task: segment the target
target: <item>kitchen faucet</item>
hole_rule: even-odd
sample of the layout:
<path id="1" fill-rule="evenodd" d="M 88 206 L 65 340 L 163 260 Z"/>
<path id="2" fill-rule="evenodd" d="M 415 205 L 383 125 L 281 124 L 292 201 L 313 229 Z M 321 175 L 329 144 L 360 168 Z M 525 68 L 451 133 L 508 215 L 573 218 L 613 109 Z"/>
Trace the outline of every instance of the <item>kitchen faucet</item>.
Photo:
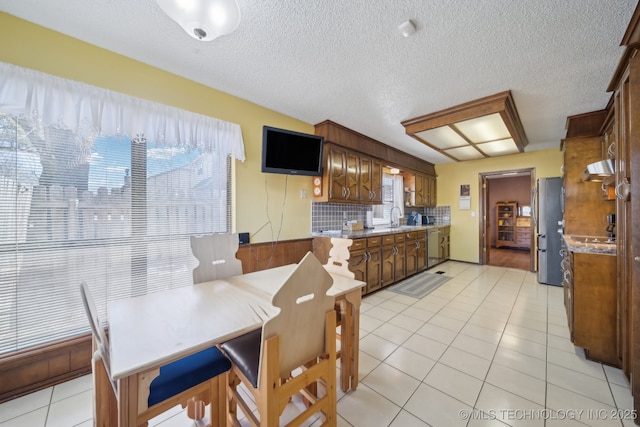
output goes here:
<path id="1" fill-rule="evenodd" d="M 390 215 L 391 222 L 390 226 L 393 227 L 399 227 L 400 223 L 400 214 L 401 210 L 398 206 L 394 206 L 391 208 Z M 397 209 L 398 213 L 394 221 L 394 210 Z"/>

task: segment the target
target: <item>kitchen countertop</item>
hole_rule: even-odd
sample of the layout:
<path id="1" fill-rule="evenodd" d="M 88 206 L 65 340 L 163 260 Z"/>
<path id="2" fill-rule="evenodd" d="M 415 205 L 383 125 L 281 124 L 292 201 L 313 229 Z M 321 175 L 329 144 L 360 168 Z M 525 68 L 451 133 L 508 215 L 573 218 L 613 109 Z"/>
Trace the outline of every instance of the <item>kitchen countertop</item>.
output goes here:
<path id="1" fill-rule="evenodd" d="M 312 232 L 312 237 L 353 238 L 362 238 L 382 234 L 388 234 L 406 232 L 425 230 L 440 228 L 445 227 L 450 227 L 450 224 L 438 224 L 434 225 L 405 226 L 393 227 L 378 227 L 371 229 L 367 229 L 354 231 L 332 230 L 325 230 L 318 232 Z"/>
<path id="2" fill-rule="evenodd" d="M 573 252 L 582 253 L 600 254 L 605 255 L 615 256 L 617 251 L 615 242 L 611 243 L 607 243 L 609 238 L 605 236 L 566 235 L 563 235 L 564 240 L 569 250 Z"/>

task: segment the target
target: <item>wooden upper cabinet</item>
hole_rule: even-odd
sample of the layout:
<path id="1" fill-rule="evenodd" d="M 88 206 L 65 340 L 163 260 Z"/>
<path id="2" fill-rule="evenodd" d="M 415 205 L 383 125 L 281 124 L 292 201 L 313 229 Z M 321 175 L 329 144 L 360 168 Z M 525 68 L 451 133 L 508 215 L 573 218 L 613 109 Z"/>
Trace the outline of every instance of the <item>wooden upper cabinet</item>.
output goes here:
<path id="1" fill-rule="evenodd" d="M 347 173 L 346 174 L 346 185 L 347 191 L 345 200 L 361 201 L 360 194 L 360 159 L 359 154 L 347 151 L 346 156 Z"/>
<path id="2" fill-rule="evenodd" d="M 380 204 L 381 197 L 380 193 L 381 179 L 381 164 L 373 159 L 365 156 L 360 156 L 360 183 L 359 188 L 360 199 L 364 202 L 371 202 L 378 201 Z M 378 169 L 377 175 L 373 170 Z"/>
<path id="3" fill-rule="evenodd" d="M 429 199 L 427 205 L 431 207 L 435 207 L 437 204 L 437 181 L 436 177 L 432 176 L 427 176 L 429 192 L 428 190 Z"/>
<path id="4" fill-rule="evenodd" d="M 409 207 L 436 207 L 436 176 L 426 175 L 419 172 L 404 174 L 404 186 L 410 189 L 410 197 L 405 205 Z"/>
<path id="5" fill-rule="evenodd" d="M 360 166 L 359 157 L 353 153 L 336 146 L 329 146 L 326 154 L 327 166 L 323 178 L 327 187 L 327 195 L 328 201 L 359 201 L 359 182 Z"/>
<path id="6" fill-rule="evenodd" d="M 425 176 L 434 181 L 432 186 L 429 181 L 421 183 L 425 188 L 420 199 L 420 206 L 435 206 L 435 169 L 433 164 L 408 154 L 333 122 L 327 120 L 315 125 L 315 134 L 325 137 L 324 155 L 324 168 L 322 180 L 322 190 L 319 195 L 314 196 L 314 202 L 346 202 L 366 204 L 382 204 L 382 183 L 383 167 L 391 165 L 407 171 L 421 171 Z M 409 175 L 413 176 L 413 172 L 409 172 L 405 177 Z M 405 187 L 414 185 L 408 185 L 405 181 Z"/>
<path id="7" fill-rule="evenodd" d="M 364 201 L 375 204 L 382 204 L 382 164 L 379 160 L 372 158 L 361 157 L 361 172 L 360 179 L 361 177 L 360 196 L 361 200 Z M 363 171 L 366 164 L 367 172 Z"/>
<path id="8" fill-rule="evenodd" d="M 325 182 L 328 183 L 328 190 L 327 195 L 329 199 L 345 198 L 347 193 L 346 179 L 347 174 L 346 151 L 331 148 L 328 153 L 327 157 L 328 161 L 328 166 L 325 171 Z"/>
<path id="9" fill-rule="evenodd" d="M 379 160 L 333 144 L 325 144 L 325 169 L 323 175 L 323 187 L 327 190 L 321 195 L 313 199 L 317 201 L 346 202 L 369 204 L 382 204 L 382 164 Z"/>
<path id="10" fill-rule="evenodd" d="M 427 186 L 425 190 L 424 180 L 424 176 L 420 174 L 415 174 L 415 206 L 425 206 L 425 200 L 427 199 L 426 190 L 429 187 Z"/>

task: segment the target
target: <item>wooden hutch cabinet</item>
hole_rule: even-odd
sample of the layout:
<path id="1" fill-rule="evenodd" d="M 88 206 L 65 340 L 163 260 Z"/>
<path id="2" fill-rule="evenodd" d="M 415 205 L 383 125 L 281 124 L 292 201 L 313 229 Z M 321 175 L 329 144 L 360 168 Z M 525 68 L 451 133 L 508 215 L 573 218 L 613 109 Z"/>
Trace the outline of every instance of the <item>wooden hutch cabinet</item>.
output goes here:
<path id="1" fill-rule="evenodd" d="M 500 202 L 496 204 L 496 248 L 499 248 L 503 246 L 515 246 L 516 242 L 516 226 L 517 202 Z"/>

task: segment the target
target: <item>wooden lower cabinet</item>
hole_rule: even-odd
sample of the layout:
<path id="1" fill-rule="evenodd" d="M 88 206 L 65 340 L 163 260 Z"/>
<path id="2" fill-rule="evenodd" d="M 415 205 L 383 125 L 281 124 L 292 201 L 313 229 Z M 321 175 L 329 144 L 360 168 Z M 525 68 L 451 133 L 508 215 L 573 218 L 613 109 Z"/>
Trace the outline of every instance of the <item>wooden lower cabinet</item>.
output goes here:
<path id="1" fill-rule="evenodd" d="M 426 230 L 416 232 L 417 261 L 417 272 L 420 272 L 426 269 L 427 265 L 427 235 Z"/>
<path id="2" fill-rule="evenodd" d="M 565 265 L 563 284 L 565 288 L 565 302 L 572 343 L 584 349 L 587 358 L 620 368 L 621 364 L 617 350 L 617 290 L 616 257 L 606 255 L 574 252 L 570 252 Z"/>
<path id="3" fill-rule="evenodd" d="M 394 282 L 397 282 L 403 279 L 407 276 L 406 269 L 406 249 L 403 234 L 395 234 L 395 244 L 396 250 L 395 257 L 394 270 L 395 268 L 394 277 Z"/>
<path id="4" fill-rule="evenodd" d="M 348 267 L 351 272 L 354 273 L 354 279 L 365 282 L 367 281 L 367 262 L 366 264 L 367 257 L 366 252 L 363 248 L 362 250 L 350 251 L 350 257 L 348 261 Z M 363 293 L 366 293 L 366 288 L 367 287 L 363 288 Z"/>
<path id="5" fill-rule="evenodd" d="M 369 238 L 354 239 L 350 251 L 350 257 L 348 262 L 350 271 L 354 273 L 355 279 L 368 283 L 363 289 L 363 294 L 369 293 L 382 288 L 382 273 L 383 259 L 381 241 L 381 237 L 371 237 Z M 323 245 L 315 245 L 316 239 L 314 239 L 314 252 L 321 262 L 325 263 L 328 258 L 328 253 L 330 249 L 330 239 L 326 239 Z"/>
<path id="6" fill-rule="evenodd" d="M 382 253 L 382 287 L 387 286 L 401 280 L 406 277 L 405 264 L 405 250 L 404 233 L 394 234 L 386 235 L 382 237 L 383 242 Z"/>
<path id="7" fill-rule="evenodd" d="M 375 291 L 382 287 L 382 256 L 381 237 L 369 237 L 367 240 L 367 259 L 366 263 L 367 275 L 366 280 L 367 284 L 366 289 L 367 293 Z"/>
<path id="8" fill-rule="evenodd" d="M 395 271 L 396 249 L 394 235 L 386 235 L 382 237 L 382 261 L 381 278 L 382 286 L 386 286 L 392 284 L 395 280 Z"/>
<path id="9" fill-rule="evenodd" d="M 439 240 L 440 238 L 439 247 L 438 258 L 438 262 L 443 262 L 450 259 L 450 226 L 440 227 Z"/>
<path id="10" fill-rule="evenodd" d="M 573 343 L 573 281 L 572 262 L 571 258 L 572 254 L 563 242 L 562 252 L 563 258 L 561 262 L 561 266 L 563 274 L 563 279 L 562 281 L 564 293 L 564 301 L 567 317 L 567 321 L 570 333 L 570 339 Z"/>
<path id="11" fill-rule="evenodd" d="M 515 246 L 521 248 L 530 248 L 531 244 L 531 227 L 516 227 L 516 239 Z"/>
<path id="12" fill-rule="evenodd" d="M 349 270 L 354 273 L 355 279 L 366 282 L 367 286 L 363 288 L 363 294 L 367 294 L 400 281 L 405 278 L 427 269 L 427 234 L 425 229 L 416 231 L 400 232 L 352 239 L 348 263 Z M 313 237 L 313 252 L 323 265 L 328 262 L 329 252 L 332 246 L 330 237 Z M 448 259 L 448 238 L 447 240 L 447 255 Z"/>
<path id="13" fill-rule="evenodd" d="M 408 232 L 405 236 L 405 265 L 406 275 L 409 276 L 414 274 L 418 272 L 418 249 L 416 245 L 416 236 L 415 232 Z"/>

